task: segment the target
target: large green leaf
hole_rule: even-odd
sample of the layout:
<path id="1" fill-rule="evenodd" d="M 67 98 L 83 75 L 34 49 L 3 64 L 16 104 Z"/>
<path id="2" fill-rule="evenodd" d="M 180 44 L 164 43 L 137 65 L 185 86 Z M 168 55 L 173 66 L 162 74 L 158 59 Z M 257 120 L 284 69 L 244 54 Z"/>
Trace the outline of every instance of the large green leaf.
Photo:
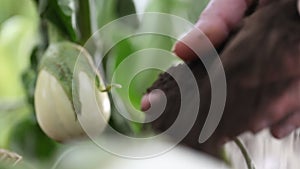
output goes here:
<path id="1" fill-rule="evenodd" d="M 135 6 L 132 0 L 95 0 L 96 2 L 96 8 L 94 12 L 98 13 L 97 14 L 98 26 L 100 28 L 106 24 L 114 20 L 124 16 L 136 13 Z M 127 26 L 133 26 L 128 24 L 127 24 Z M 136 21 L 135 25 L 137 23 L 137 19 Z"/>
<path id="2" fill-rule="evenodd" d="M 23 16 L 27 18 L 34 19 L 32 20 L 37 19 L 36 17 L 37 15 L 36 10 L 34 4 L 32 0 L 20 0 L 16 1 L 6 0 L 0 0 L 0 24 L 1 24 L 8 19 L 14 16 Z"/>
<path id="3" fill-rule="evenodd" d="M 135 6 L 132 0 L 117 0 L 117 6 L 116 11 L 119 17 L 120 17 L 128 15 L 135 13 L 136 9 L 135 11 Z"/>
<path id="4" fill-rule="evenodd" d="M 63 32 L 66 34 L 71 41 L 78 41 L 79 39 L 79 32 L 76 21 L 75 19 L 77 11 L 78 0 L 64 0 L 60 1 L 56 0 L 37 0 L 39 7 L 39 12 L 42 18 L 44 18 L 49 20 Z"/>
<path id="5" fill-rule="evenodd" d="M 34 115 L 31 115 L 18 122 L 14 127 L 10 133 L 9 145 L 8 147 L 12 150 L 18 152 L 19 154 L 26 155 L 24 158 L 27 160 L 29 159 L 32 160 L 36 160 L 41 162 L 41 160 L 47 161 L 51 159 L 51 157 L 56 154 L 55 153 L 58 147 L 57 143 L 56 143 L 45 135 L 38 125 L 33 116 Z"/>
<path id="6" fill-rule="evenodd" d="M 0 85 L 0 98 L 13 97 L 18 97 L 23 94 L 23 90 L 20 76 L 24 70 L 28 68 L 29 64 L 29 59 L 31 51 L 37 41 L 36 36 L 37 23 L 34 19 L 21 16 L 15 16 L 3 22 L 0 32 L 0 78 L 5 80 Z"/>

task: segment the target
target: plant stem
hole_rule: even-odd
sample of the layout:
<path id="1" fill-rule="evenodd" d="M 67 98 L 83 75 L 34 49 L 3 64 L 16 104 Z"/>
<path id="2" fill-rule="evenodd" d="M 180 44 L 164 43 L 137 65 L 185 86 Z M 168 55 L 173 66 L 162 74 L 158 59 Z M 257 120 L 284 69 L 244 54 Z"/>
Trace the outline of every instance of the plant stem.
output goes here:
<path id="1" fill-rule="evenodd" d="M 77 15 L 77 21 L 79 29 L 80 37 L 79 43 L 83 46 L 90 37 L 91 35 L 91 26 L 90 9 L 90 5 L 89 0 L 79 0 L 79 9 Z"/>
<path id="2" fill-rule="evenodd" d="M 22 159 L 22 156 L 18 155 L 17 153 L 11 152 L 8 151 L 4 149 L 0 149 L 0 162 L 7 161 L 8 159 L 11 160 L 13 166 L 17 165 Z"/>
<path id="3" fill-rule="evenodd" d="M 242 154 L 245 159 L 248 169 L 255 169 L 255 167 L 251 159 L 251 158 L 248 153 L 245 147 L 241 141 L 237 138 L 235 138 L 234 141 L 239 148 Z"/>

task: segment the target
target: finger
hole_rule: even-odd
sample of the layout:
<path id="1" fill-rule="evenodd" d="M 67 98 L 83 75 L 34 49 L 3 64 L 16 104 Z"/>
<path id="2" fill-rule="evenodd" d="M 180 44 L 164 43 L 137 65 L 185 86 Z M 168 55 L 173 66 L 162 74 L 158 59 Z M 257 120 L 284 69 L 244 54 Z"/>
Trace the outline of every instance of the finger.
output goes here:
<path id="1" fill-rule="evenodd" d="M 213 45 L 216 47 L 223 43 L 223 42 L 227 37 L 232 28 L 237 25 L 239 21 L 243 18 L 244 14 L 248 7 L 252 2 L 254 0 L 212 0 L 206 8 L 201 15 L 199 20 L 195 26 L 195 28 L 180 40 L 180 41 L 176 43 L 173 50 L 178 56 L 184 60 L 192 60 L 197 57 L 195 53 L 191 49 L 199 47 L 206 41 L 206 37 L 202 36 L 206 35 Z M 195 31 L 196 28 L 200 30 L 205 34 L 199 33 L 199 31 Z M 191 44 L 195 46 L 188 46 L 185 44 Z"/>
<path id="2" fill-rule="evenodd" d="M 153 109 L 151 112 L 150 109 L 153 104 L 153 108 L 158 107 L 164 108 L 163 107 L 164 105 L 164 100 L 163 100 L 165 96 L 164 95 L 162 91 L 158 89 L 154 89 L 149 93 L 145 94 L 142 98 L 141 103 L 141 110 L 147 113 L 153 112 L 154 110 L 156 111 L 160 111 L 156 109 Z M 159 104 L 160 106 L 158 106 Z M 163 106 L 161 106 L 162 104 Z"/>
<path id="3" fill-rule="evenodd" d="M 262 7 L 267 5 L 271 2 L 273 1 L 271 0 L 260 0 L 259 3 L 259 7 Z"/>
<path id="4" fill-rule="evenodd" d="M 145 94 L 142 98 L 141 103 L 141 110 L 143 111 L 147 111 L 151 106 L 149 96 L 149 94 Z"/>
<path id="5" fill-rule="evenodd" d="M 250 130 L 254 133 L 256 133 L 263 129 L 267 127 L 275 124 L 280 121 L 292 112 L 293 112 L 300 109 L 300 101 L 299 103 L 300 95 L 300 82 L 298 81 L 288 87 L 287 90 L 283 91 L 281 95 L 275 99 L 271 97 L 269 101 L 263 104 L 259 112 L 250 122 Z"/>
<path id="6" fill-rule="evenodd" d="M 299 16 L 300 14 L 300 0 L 298 0 L 297 9 L 298 7 Z"/>
<path id="7" fill-rule="evenodd" d="M 288 135 L 296 129 L 300 127 L 300 112 L 296 112 L 291 114 L 286 118 L 276 124 L 271 127 L 271 132 L 274 137 L 278 138 L 282 138 L 287 136 Z"/>

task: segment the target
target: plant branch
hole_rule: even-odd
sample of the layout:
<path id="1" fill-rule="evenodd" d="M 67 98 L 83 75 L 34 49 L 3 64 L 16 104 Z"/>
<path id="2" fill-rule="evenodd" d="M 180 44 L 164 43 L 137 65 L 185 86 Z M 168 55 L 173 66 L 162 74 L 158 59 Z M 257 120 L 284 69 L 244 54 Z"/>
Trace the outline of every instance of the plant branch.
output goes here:
<path id="1" fill-rule="evenodd" d="M 248 169 L 255 169 L 255 167 L 251 159 L 251 158 L 242 142 L 237 138 L 235 138 L 234 141 L 239 148 L 242 154 L 245 159 Z"/>

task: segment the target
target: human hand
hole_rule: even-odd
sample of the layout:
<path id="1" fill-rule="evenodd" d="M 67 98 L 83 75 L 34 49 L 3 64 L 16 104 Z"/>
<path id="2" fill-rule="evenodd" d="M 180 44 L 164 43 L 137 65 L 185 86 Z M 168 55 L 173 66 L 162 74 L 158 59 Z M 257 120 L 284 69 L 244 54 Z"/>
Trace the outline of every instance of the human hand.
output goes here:
<path id="1" fill-rule="evenodd" d="M 299 48 L 297 52 L 297 43 L 299 47 L 300 40 L 292 33 L 285 32 L 288 36 L 294 38 L 294 45 L 291 38 L 288 43 L 286 40 L 284 45 L 281 38 L 273 39 L 274 43 L 270 50 L 282 50 L 273 57 L 274 63 L 280 65 L 273 65 L 268 58 L 263 62 L 258 59 L 266 57 L 257 49 L 257 44 L 264 44 L 261 40 L 253 38 L 252 37 L 260 34 L 256 29 L 257 25 L 262 25 L 262 22 L 256 21 L 249 34 L 244 45 L 248 52 L 244 51 L 236 45 L 242 42 L 244 34 L 235 42 L 236 53 L 229 52 L 221 61 L 227 60 L 229 64 L 225 63 L 223 67 L 233 70 L 232 72 L 240 73 L 236 70 L 232 69 L 235 65 L 246 65 L 245 70 L 254 74 L 243 74 L 243 78 L 239 78 L 234 74 L 228 74 L 228 95 L 227 109 L 224 114 L 223 122 L 220 124 L 221 132 L 225 136 L 233 137 L 245 131 L 251 131 L 255 133 L 265 128 L 269 127 L 273 135 L 278 138 L 282 138 L 300 126 L 300 84 L 298 79 L 299 75 Z M 196 26 L 205 33 L 217 48 L 226 39 L 231 29 L 242 19 L 244 14 L 251 2 L 243 0 L 214 0 L 205 10 Z M 197 57 L 190 49 L 181 42 L 177 42 L 174 52 L 180 57 L 185 60 L 192 60 Z M 197 46 L 201 45 L 201 38 L 188 33 L 183 39 L 192 42 Z M 142 109 L 147 110 L 150 105 L 148 95 L 145 95 L 142 101 Z M 257 68 L 266 70 L 265 75 L 265 79 L 261 79 L 260 75 L 255 73 Z M 268 3 L 268 1 L 260 1 L 260 8 Z M 287 53 L 287 49 L 295 48 L 294 53 Z M 253 46 L 252 51 L 256 51 L 252 56 L 248 45 Z M 265 37 L 265 42 L 269 42 L 267 38 L 271 38 L 271 33 Z M 240 93 L 235 85 L 237 80 L 240 88 Z M 258 107 L 253 107 L 258 101 L 262 101 Z M 286 28 L 290 21 L 282 22 Z M 262 62 L 262 65 L 255 65 L 256 61 Z M 274 31 L 287 31 L 275 28 Z M 270 29 L 261 34 L 271 32 Z M 251 65 L 247 58 L 253 61 Z M 270 69 L 265 68 L 268 63 Z M 264 81 L 258 84 L 259 79 Z M 298 12 L 299 10 L 299 0 L 298 1 Z M 244 53 L 249 53 L 246 57 Z M 260 93 L 258 96 L 254 93 Z M 237 3 L 229 3 L 233 1 Z M 235 7 L 227 7 L 231 5 Z M 236 12 L 237 16 L 233 16 Z M 271 52 L 269 51 L 269 55 L 271 56 Z"/>
<path id="2" fill-rule="evenodd" d="M 196 24 L 194 29 L 199 29 L 204 33 L 199 36 L 199 31 L 195 31 L 191 30 L 190 32 L 174 45 L 173 52 L 182 59 L 186 61 L 193 60 L 197 58 L 196 54 L 191 50 L 191 45 L 190 47 L 186 46 L 184 42 L 191 42 L 187 44 L 194 44 L 196 48 L 201 48 L 201 44 L 206 40 L 203 34 L 207 37 L 216 48 L 220 46 L 227 38 L 230 32 L 243 18 L 248 8 L 254 4 L 256 0 L 211 0 L 200 16 L 199 20 Z M 272 0 L 259 0 L 258 8 L 266 5 Z"/>

